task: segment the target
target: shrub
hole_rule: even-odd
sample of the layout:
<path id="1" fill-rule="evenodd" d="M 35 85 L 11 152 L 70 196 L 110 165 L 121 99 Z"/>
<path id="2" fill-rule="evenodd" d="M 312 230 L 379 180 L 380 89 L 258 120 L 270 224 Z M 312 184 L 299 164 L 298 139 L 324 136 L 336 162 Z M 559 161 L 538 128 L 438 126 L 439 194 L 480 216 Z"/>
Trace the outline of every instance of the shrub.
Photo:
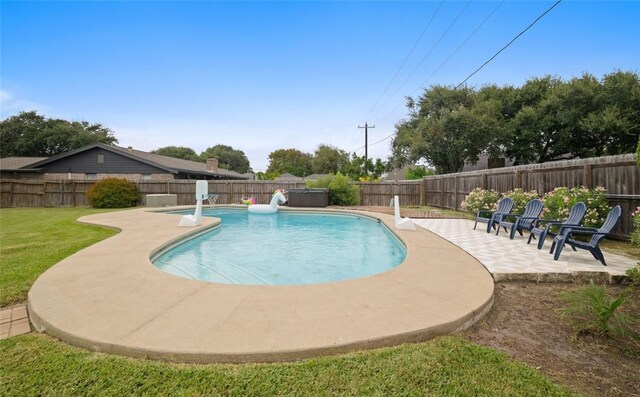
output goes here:
<path id="1" fill-rule="evenodd" d="M 640 263 L 636 266 L 625 271 L 626 276 L 629 277 L 630 284 L 635 287 L 640 287 Z"/>
<path id="2" fill-rule="evenodd" d="M 405 175 L 405 179 L 408 180 L 414 180 L 421 179 L 425 176 L 434 175 L 434 171 L 421 166 L 417 166 L 415 167 L 409 167 Z"/>
<path id="3" fill-rule="evenodd" d="M 583 226 L 594 227 L 600 227 L 604 221 L 610 208 L 606 201 L 604 187 L 598 187 L 594 189 L 589 189 L 585 187 L 575 188 L 559 187 L 543 196 L 544 207 L 542 217 L 546 219 L 550 219 L 563 220 L 567 218 L 570 208 L 578 202 L 584 202 L 587 208 L 587 211 L 583 221 Z"/>
<path id="4" fill-rule="evenodd" d="M 637 207 L 635 212 L 632 215 L 633 219 L 634 231 L 630 234 L 631 240 L 633 245 L 640 248 L 640 207 Z"/>
<path id="5" fill-rule="evenodd" d="M 307 187 L 314 188 L 329 188 L 329 201 L 331 205 L 342 205 L 340 206 L 357 205 L 360 203 L 360 198 L 359 189 L 357 185 L 352 184 L 351 180 L 346 176 L 339 173 L 335 175 L 330 175 L 325 178 L 322 178 L 316 181 L 307 181 Z"/>
<path id="6" fill-rule="evenodd" d="M 631 293 L 631 289 L 625 289 L 617 296 L 609 297 L 604 286 L 597 286 L 592 279 L 588 286 L 560 294 L 560 298 L 569 304 L 562 309 L 563 316 L 571 321 L 576 334 L 590 333 L 603 336 L 614 336 L 637 339 L 638 335 L 634 332 L 634 324 L 638 321 L 634 316 L 618 312 L 618 308 L 623 305 Z"/>
<path id="7" fill-rule="evenodd" d="M 517 214 L 522 214 L 527 203 L 530 201 L 539 197 L 539 195 L 536 190 L 530 191 L 524 191 L 519 188 L 507 192 L 503 197 L 509 197 L 514 200 L 514 205 L 512 213 Z"/>
<path id="8" fill-rule="evenodd" d="M 95 208 L 122 208 L 136 206 L 140 195 L 136 184 L 125 179 L 113 178 L 106 178 L 95 183 L 90 186 L 87 192 L 89 203 Z"/>
<path id="9" fill-rule="evenodd" d="M 488 191 L 481 188 L 475 188 L 467 195 L 461 205 L 461 210 L 475 214 L 480 210 L 495 210 L 497 203 L 500 198 L 500 194 L 492 189 Z"/>
<path id="10" fill-rule="evenodd" d="M 636 248 L 640 248 L 640 207 L 637 207 L 635 212 L 632 215 L 633 219 L 634 231 L 630 234 L 632 246 L 633 244 Z M 626 272 L 627 276 L 631 279 L 632 284 L 636 286 L 640 286 L 640 261 L 635 268 L 629 269 Z"/>

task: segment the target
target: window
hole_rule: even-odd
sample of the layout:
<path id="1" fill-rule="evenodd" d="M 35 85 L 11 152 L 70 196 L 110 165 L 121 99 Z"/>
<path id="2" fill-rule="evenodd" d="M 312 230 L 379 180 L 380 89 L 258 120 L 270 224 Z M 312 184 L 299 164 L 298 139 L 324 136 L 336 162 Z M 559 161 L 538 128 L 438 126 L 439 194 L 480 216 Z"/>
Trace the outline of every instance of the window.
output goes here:
<path id="1" fill-rule="evenodd" d="M 95 173 L 85 173 L 85 180 L 92 181 L 97 180 L 97 174 Z"/>
<path id="2" fill-rule="evenodd" d="M 98 154 L 97 157 L 97 163 L 101 164 L 104 163 L 104 154 Z"/>
<path id="3" fill-rule="evenodd" d="M 150 181 L 151 179 L 151 174 L 141 174 L 141 180 L 144 181 Z"/>

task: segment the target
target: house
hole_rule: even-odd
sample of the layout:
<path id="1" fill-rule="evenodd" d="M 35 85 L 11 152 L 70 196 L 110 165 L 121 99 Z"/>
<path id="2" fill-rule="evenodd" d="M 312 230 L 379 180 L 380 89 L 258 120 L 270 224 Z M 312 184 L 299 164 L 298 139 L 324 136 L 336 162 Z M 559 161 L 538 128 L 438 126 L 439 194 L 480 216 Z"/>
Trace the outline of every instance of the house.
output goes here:
<path id="1" fill-rule="evenodd" d="M 320 179 L 325 179 L 331 175 L 332 174 L 311 174 L 311 175 L 304 177 L 304 181 L 316 181 Z"/>
<path id="2" fill-rule="evenodd" d="M 10 157 L 8 158 L 0 159 L 0 178 L 19 179 L 41 179 L 41 173 L 37 170 L 30 168 L 31 165 L 44 160 L 48 157 Z"/>
<path id="3" fill-rule="evenodd" d="M 303 181 L 303 178 L 289 173 L 284 173 L 279 176 L 274 178 L 274 181 L 279 182 L 299 182 Z"/>
<path id="4" fill-rule="evenodd" d="M 388 174 L 381 179 L 384 181 L 390 181 L 407 180 L 406 175 L 410 167 L 411 168 L 419 167 L 416 165 L 406 165 L 401 168 L 397 168 L 388 173 Z"/>
<path id="5" fill-rule="evenodd" d="M 96 143 L 49 158 L 29 158 L 17 157 L 0 159 L 0 174 L 1 178 L 58 180 L 62 179 L 79 180 L 95 180 L 111 177 L 123 178 L 134 181 L 151 181 L 185 179 L 248 179 L 236 172 L 218 168 L 218 159 L 208 159 L 206 163 L 197 162 L 169 157 L 137 150 L 98 143 Z"/>
<path id="6" fill-rule="evenodd" d="M 473 164 L 469 162 L 465 162 L 465 164 L 461 172 L 480 170 L 506 167 L 513 166 L 513 160 L 509 159 L 505 159 L 504 157 L 498 158 L 492 158 L 487 154 L 480 154 L 477 164 Z"/>

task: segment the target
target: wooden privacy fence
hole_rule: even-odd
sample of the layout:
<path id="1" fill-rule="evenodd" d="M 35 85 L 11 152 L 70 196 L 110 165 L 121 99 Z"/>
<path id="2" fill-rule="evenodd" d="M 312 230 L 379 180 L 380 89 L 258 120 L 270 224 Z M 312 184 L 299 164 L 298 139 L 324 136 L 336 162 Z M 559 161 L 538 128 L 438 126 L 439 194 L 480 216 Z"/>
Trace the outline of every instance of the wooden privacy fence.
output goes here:
<path id="1" fill-rule="evenodd" d="M 451 209 L 460 209 L 460 205 L 468 193 L 475 188 L 493 189 L 502 193 L 512 189 L 535 190 L 542 194 L 561 186 L 574 187 L 584 186 L 589 187 L 603 186 L 607 192 L 607 198 L 612 206 L 619 204 L 623 209 L 623 216 L 616 229 L 617 234 L 627 234 L 633 229 L 631 214 L 640 203 L 640 168 L 636 166 L 635 154 L 554 162 L 426 177 L 420 181 L 374 182 L 358 182 L 362 206 L 389 206 L 394 195 L 398 195 L 402 205 L 427 205 Z M 68 180 L 53 181 L 39 180 L 1 180 L 0 185 L 0 207 L 87 206 L 86 191 L 93 182 Z M 240 203 L 241 197 L 255 197 L 258 203 L 268 203 L 275 189 L 305 188 L 305 182 L 243 181 L 230 181 L 209 181 L 209 192 L 219 194 L 217 204 Z M 176 194 L 179 205 L 195 205 L 195 184 L 193 180 L 172 180 L 168 181 L 138 181 L 138 187 L 142 195 L 167 193 Z"/>
<path id="2" fill-rule="evenodd" d="M 88 206 L 86 192 L 93 181 L 85 181 L 63 180 L 56 181 L 34 180 L 1 180 L 0 185 L 0 206 L 5 207 L 43 207 L 66 206 Z M 305 182 L 243 181 L 227 181 L 208 181 L 208 192 L 218 194 L 217 204 L 239 204 L 242 197 L 254 197 L 260 203 L 268 203 L 275 189 L 305 188 Z M 403 205 L 419 205 L 421 196 L 421 181 L 403 181 L 395 182 L 370 183 L 366 182 L 358 183 L 361 197 L 361 205 L 372 206 L 388 206 L 394 195 L 398 195 Z M 140 181 L 136 183 L 143 198 L 147 194 L 176 194 L 178 205 L 190 205 L 195 204 L 195 180 L 173 180 L 169 181 Z"/>
<path id="3" fill-rule="evenodd" d="M 524 191 L 535 190 L 541 194 L 551 191 L 555 188 L 565 186 L 570 188 L 584 186 L 590 188 L 601 186 L 606 189 L 606 196 L 611 206 L 622 205 L 623 215 L 615 230 L 615 234 L 627 234 L 633 230 L 631 215 L 640 204 L 640 169 L 636 164 L 636 154 L 623 155 L 535 164 L 424 177 L 423 182 L 425 204 L 450 209 L 459 209 L 462 202 L 468 193 L 477 187 L 502 193 L 521 187 Z"/>

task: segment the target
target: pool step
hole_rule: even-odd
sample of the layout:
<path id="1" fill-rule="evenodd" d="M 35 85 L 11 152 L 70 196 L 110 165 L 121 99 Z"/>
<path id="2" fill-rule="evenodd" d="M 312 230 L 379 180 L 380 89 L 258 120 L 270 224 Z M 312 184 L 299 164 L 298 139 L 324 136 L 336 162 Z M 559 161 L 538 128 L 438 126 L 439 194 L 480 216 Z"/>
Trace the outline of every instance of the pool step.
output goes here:
<path id="1" fill-rule="evenodd" d="M 213 261 L 213 265 L 204 264 L 187 258 L 173 258 L 172 262 L 156 261 L 156 266 L 170 273 L 181 277 L 230 284 L 241 284 L 268 285 L 271 284 L 256 274 L 234 263 L 216 258 Z"/>

